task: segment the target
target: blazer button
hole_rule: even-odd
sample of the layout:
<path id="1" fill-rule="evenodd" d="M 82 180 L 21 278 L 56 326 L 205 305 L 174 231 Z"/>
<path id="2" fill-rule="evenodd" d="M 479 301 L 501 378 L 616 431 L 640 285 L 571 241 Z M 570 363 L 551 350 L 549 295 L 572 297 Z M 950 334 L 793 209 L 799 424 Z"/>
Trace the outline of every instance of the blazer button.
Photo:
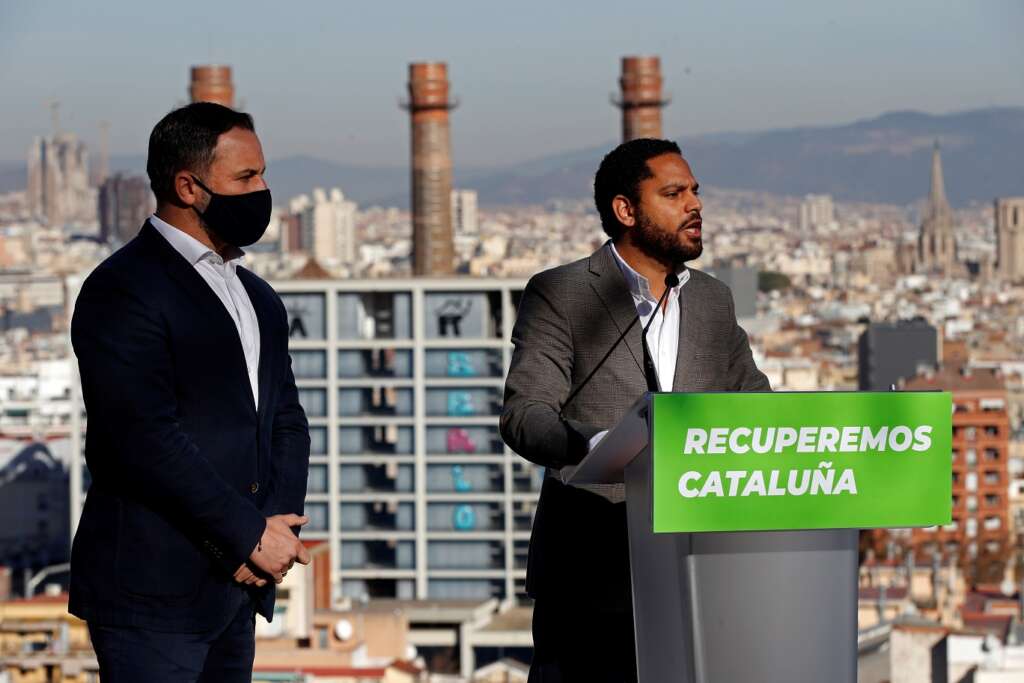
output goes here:
<path id="1" fill-rule="evenodd" d="M 255 482 L 251 484 L 250 488 L 250 492 L 254 494 L 258 492 L 259 488 L 259 486 L 258 482 Z"/>

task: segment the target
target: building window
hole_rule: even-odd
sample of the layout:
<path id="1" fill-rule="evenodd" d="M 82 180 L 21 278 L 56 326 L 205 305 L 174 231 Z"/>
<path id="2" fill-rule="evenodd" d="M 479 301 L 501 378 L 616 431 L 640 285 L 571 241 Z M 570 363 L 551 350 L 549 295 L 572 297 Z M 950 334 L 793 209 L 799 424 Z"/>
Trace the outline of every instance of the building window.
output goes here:
<path id="1" fill-rule="evenodd" d="M 445 600 L 449 599 L 470 600 L 484 600 L 500 596 L 504 594 L 503 580 L 495 580 L 467 579 L 463 580 L 455 579 L 436 579 L 428 581 L 428 597 L 432 599 Z"/>
<path id="2" fill-rule="evenodd" d="M 977 536 L 977 519 L 972 517 L 968 517 L 966 521 L 965 526 L 965 532 L 967 537 L 972 538 Z"/>
<path id="3" fill-rule="evenodd" d="M 326 465 L 322 465 L 310 464 L 308 474 L 307 493 L 326 493 L 328 489 L 328 474 Z"/>
<path id="4" fill-rule="evenodd" d="M 327 455 L 327 432 L 325 427 L 319 426 L 309 426 L 310 446 L 310 455 Z"/>
<path id="5" fill-rule="evenodd" d="M 407 378 L 412 377 L 413 371 L 412 351 L 407 349 L 375 349 L 371 350 L 339 350 L 338 355 L 338 378 L 354 378 L 358 379 L 373 378 Z"/>
<path id="6" fill-rule="evenodd" d="M 425 336 L 429 339 L 486 339 L 503 338 L 501 292 L 430 292 L 424 296 L 424 312 Z"/>
<path id="7" fill-rule="evenodd" d="M 412 426 L 384 425 L 369 427 L 340 427 L 339 432 L 339 450 L 341 454 L 385 454 L 412 455 L 414 448 L 414 435 Z"/>
<path id="8" fill-rule="evenodd" d="M 414 473 L 413 466 L 409 464 L 388 463 L 384 465 L 340 465 L 340 490 L 344 493 L 412 493 L 414 488 Z"/>
<path id="9" fill-rule="evenodd" d="M 326 338 L 325 309 L 325 295 L 321 293 L 281 293 L 280 297 L 285 307 L 288 318 L 289 340 L 322 340 Z"/>
<path id="10" fill-rule="evenodd" d="M 974 466 L 977 462 L 977 451 L 973 448 L 968 448 L 965 452 L 965 457 L 966 463 L 970 466 Z"/>
<path id="11" fill-rule="evenodd" d="M 306 502 L 304 508 L 304 514 L 309 517 L 309 522 L 305 528 L 310 531 L 326 531 L 328 527 L 327 512 L 327 503 Z"/>
<path id="12" fill-rule="evenodd" d="M 339 390 L 338 414 L 343 417 L 402 416 L 411 416 L 413 412 L 413 388 L 379 387 L 371 388 L 343 388 Z"/>
<path id="13" fill-rule="evenodd" d="M 340 526 L 343 531 L 364 531 L 368 530 L 383 531 L 414 531 L 414 507 L 413 503 L 390 501 L 375 501 L 366 503 L 340 503 Z"/>
<path id="14" fill-rule="evenodd" d="M 495 416 L 500 414 L 502 405 L 502 397 L 501 390 L 496 387 L 459 387 L 455 388 L 428 388 L 425 393 L 425 411 L 427 416 L 450 416 L 455 417 L 478 416 Z"/>
<path id="15" fill-rule="evenodd" d="M 321 350 L 292 350 L 290 353 L 291 357 L 293 374 L 296 379 L 325 379 L 327 375 L 326 362 L 326 352 Z"/>
<path id="16" fill-rule="evenodd" d="M 414 543 L 410 541 L 391 542 L 387 541 L 343 541 L 341 545 L 341 569 L 412 569 L 414 565 Z"/>
<path id="17" fill-rule="evenodd" d="M 410 292 L 370 292 L 368 293 L 343 293 L 338 295 L 338 335 L 340 339 L 353 340 L 411 339 L 412 299 Z"/>
<path id="18" fill-rule="evenodd" d="M 464 464 L 456 463 L 449 465 L 436 465 L 432 464 L 427 466 L 427 492 L 484 493 L 502 492 L 504 488 L 503 466 L 480 464 Z"/>
<path id="19" fill-rule="evenodd" d="M 427 507 L 427 528 L 431 531 L 457 531 L 461 532 L 484 531 L 499 531 L 504 529 L 504 516 L 500 504 L 474 502 L 458 503 L 440 502 L 436 503 L 430 502 Z"/>
<path id="20" fill-rule="evenodd" d="M 426 450 L 428 454 L 504 454 L 504 444 L 496 427 L 476 426 L 428 426 L 426 433 Z"/>
<path id="21" fill-rule="evenodd" d="M 478 541 L 433 541 L 428 543 L 428 565 L 430 569 L 471 569 L 475 570 L 492 569 L 500 569 L 504 567 L 504 551 L 502 542 Z"/>
<path id="22" fill-rule="evenodd" d="M 425 376 L 433 378 L 471 378 L 482 377 L 501 378 L 504 374 L 504 367 L 501 349 L 428 349 L 425 353 Z"/>
<path id="23" fill-rule="evenodd" d="M 305 412 L 308 417 L 325 417 L 327 414 L 326 397 L 326 390 L 314 388 L 298 388 L 298 398 Z"/>

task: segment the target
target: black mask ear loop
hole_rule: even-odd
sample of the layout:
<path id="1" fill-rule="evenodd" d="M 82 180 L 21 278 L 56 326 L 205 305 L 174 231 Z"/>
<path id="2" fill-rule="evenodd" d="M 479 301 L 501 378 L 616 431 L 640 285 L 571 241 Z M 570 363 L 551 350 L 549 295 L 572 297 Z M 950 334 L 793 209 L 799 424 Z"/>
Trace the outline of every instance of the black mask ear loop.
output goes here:
<path id="1" fill-rule="evenodd" d="M 211 190 L 200 180 L 195 176 L 190 174 L 190 176 L 195 183 L 202 189 L 207 192 L 208 195 L 210 195 L 211 199 L 217 194 Z"/>

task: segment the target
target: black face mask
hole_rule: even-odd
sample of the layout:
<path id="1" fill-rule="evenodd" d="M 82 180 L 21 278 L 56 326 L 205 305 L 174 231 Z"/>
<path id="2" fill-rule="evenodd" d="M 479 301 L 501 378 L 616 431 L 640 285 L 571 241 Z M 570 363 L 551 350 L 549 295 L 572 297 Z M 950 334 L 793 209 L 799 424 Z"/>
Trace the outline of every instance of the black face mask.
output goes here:
<path id="1" fill-rule="evenodd" d="M 250 245 L 261 239 L 268 226 L 272 211 L 271 191 L 267 189 L 236 195 L 226 195 L 213 192 L 197 178 L 192 176 L 193 180 L 211 196 L 206 210 L 201 212 L 193 205 L 205 224 L 221 240 L 236 247 L 242 247 Z"/>

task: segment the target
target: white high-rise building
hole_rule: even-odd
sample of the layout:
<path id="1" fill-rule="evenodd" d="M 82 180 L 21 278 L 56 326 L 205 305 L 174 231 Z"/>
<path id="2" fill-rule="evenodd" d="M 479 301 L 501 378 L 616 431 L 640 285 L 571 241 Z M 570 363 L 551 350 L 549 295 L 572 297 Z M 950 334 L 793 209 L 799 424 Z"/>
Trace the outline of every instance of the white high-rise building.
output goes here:
<path id="1" fill-rule="evenodd" d="M 823 195 L 807 194 L 801 204 L 799 226 L 801 233 L 805 234 L 811 231 L 831 227 L 836 221 L 834 205 L 831 195 Z"/>
<path id="2" fill-rule="evenodd" d="M 478 201 L 477 192 L 473 190 L 451 190 L 451 211 L 453 228 L 456 236 L 475 236 L 479 234 L 478 213 Z"/>
<path id="3" fill-rule="evenodd" d="M 356 203 L 346 199 L 340 189 L 334 188 L 328 192 L 321 188 L 315 188 L 311 196 L 301 195 L 291 200 L 290 205 L 291 212 L 299 217 L 302 247 L 321 264 L 328 267 L 355 263 L 356 258 L 355 225 Z"/>
<path id="4" fill-rule="evenodd" d="M 73 222 L 95 224 L 98 216 L 95 190 L 88 185 L 88 153 L 84 144 L 72 133 L 60 133 L 52 136 L 34 138 L 27 155 L 28 176 L 27 181 L 27 201 L 29 209 L 33 214 L 44 219 L 53 227 Z"/>

